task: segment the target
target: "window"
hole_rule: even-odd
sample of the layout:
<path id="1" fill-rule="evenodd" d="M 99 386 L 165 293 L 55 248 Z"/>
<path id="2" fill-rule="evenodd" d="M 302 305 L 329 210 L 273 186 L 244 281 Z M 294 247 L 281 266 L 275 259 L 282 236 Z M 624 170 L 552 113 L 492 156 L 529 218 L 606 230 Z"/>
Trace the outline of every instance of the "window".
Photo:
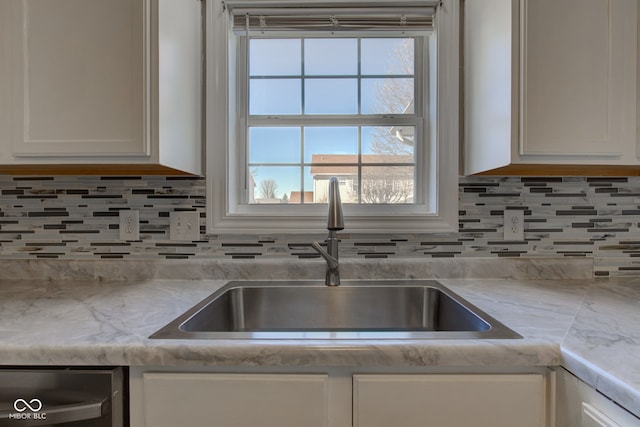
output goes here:
<path id="1" fill-rule="evenodd" d="M 248 117 L 247 134 L 240 139 L 246 144 L 248 156 L 245 173 L 248 184 L 246 195 L 246 203 L 325 203 L 329 177 L 336 176 L 340 179 L 343 203 L 410 204 L 416 201 L 416 140 L 416 131 L 423 132 L 423 114 L 415 111 L 416 93 L 422 97 L 415 83 L 423 80 L 421 75 L 416 76 L 415 70 L 423 70 L 421 50 L 425 37 L 342 37 L 331 38 L 249 37 L 248 77 L 241 82 L 248 82 Z M 416 55 L 421 60 L 415 66 Z"/>
<path id="2" fill-rule="evenodd" d="M 377 1 L 341 3 L 237 1 L 210 0 L 208 21 L 207 138 L 209 232 L 319 232 L 325 227 L 328 178 L 338 177 L 347 225 L 350 232 L 400 232 L 451 231 L 457 229 L 457 130 L 438 118 L 448 109 L 454 115 L 448 119 L 457 126 L 457 91 L 447 94 L 446 80 L 451 88 L 457 88 L 457 74 L 438 79 L 442 69 L 457 70 L 449 61 L 458 56 L 455 49 L 443 56 L 441 28 L 437 2 L 385 2 Z"/>

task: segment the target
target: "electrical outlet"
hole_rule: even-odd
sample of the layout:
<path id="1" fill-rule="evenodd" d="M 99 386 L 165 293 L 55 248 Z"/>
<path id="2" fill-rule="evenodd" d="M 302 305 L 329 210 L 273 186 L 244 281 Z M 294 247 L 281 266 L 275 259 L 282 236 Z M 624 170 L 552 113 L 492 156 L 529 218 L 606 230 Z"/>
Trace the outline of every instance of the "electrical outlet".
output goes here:
<path id="1" fill-rule="evenodd" d="M 170 213 L 170 240 L 177 241 L 194 241 L 200 239 L 200 214 L 196 211 L 178 211 Z"/>
<path id="2" fill-rule="evenodd" d="M 511 210 L 505 209 L 504 214 L 504 240 L 511 241 L 524 241 L 524 211 L 519 209 L 517 210 Z"/>
<path id="3" fill-rule="evenodd" d="M 135 210 L 120 210 L 119 213 L 120 222 L 119 226 L 120 240 L 130 241 L 133 240 L 139 240 L 139 211 Z"/>

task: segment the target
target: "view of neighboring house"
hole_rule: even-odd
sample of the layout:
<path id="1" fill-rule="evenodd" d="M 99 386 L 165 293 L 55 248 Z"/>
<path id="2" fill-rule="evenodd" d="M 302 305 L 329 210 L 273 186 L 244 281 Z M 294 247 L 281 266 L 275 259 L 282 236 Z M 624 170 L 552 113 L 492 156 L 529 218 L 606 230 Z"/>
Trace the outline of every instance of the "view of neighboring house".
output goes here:
<path id="1" fill-rule="evenodd" d="M 333 175 L 340 181 L 341 198 L 344 203 L 413 203 L 414 197 L 415 168 L 412 164 L 413 158 L 408 155 L 398 155 L 364 154 L 360 156 L 361 163 L 358 167 L 358 156 L 342 154 L 320 154 L 312 156 L 311 174 L 313 178 L 314 203 L 323 203 L 327 202 L 328 182 Z"/>
<path id="2" fill-rule="evenodd" d="M 313 191 L 292 191 L 280 198 L 253 198 L 253 203 L 326 203 L 328 198 L 328 182 L 331 177 L 335 177 L 339 179 L 342 203 L 376 203 L 380 204 L 399 203 L 414 203 L 415 168 L 412 156 L 390 154 L 386 155 L 376 154 L 363 154 L 360 158 L 354 154 L 314 154 L 312 158 L 310 172 L 313 182 Z M 252 175 L 250 180 L 255 188 L 255 182 Z"/>
<path id="3" fill-rule="evenodd" d="M 312 191 L 306 191 L 302 193 L 303 192 L 297 191 L 291 191 L 291 192 L 288 198 L 289 203 L 314 203 L 314 192 Z"/>

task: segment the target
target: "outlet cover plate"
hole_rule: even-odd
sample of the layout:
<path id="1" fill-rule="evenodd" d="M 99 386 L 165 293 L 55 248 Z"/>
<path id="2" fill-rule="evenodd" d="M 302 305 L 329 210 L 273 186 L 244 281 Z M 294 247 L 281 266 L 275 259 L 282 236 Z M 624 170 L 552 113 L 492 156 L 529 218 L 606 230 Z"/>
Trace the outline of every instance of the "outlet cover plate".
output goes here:
<path id="1" fill-rule="evenodd" d="M 524 241 L 524 211 L 520 210 L 506 209 L 504 212 L 504 241 Z"/>
<path id="2" fill-rule="evenodd" d="M 119 236 L 120 240 L 127 241 L 139 240 L 139 210 L 119 210 L 119 217 L 120 221 L 119 226 Z"/>
<path id="3" fill-rule="evenodd" d="M 196 211 L 176 211 L 170 213 L 170 240 L 175 241 L 196 241 L 200 239 L 200 214 Z"/>

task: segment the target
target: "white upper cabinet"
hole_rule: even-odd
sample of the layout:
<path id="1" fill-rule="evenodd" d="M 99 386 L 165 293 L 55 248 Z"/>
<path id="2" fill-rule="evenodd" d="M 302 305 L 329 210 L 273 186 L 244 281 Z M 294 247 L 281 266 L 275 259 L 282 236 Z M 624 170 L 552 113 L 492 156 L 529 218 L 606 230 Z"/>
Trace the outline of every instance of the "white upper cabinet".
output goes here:
<path id="1" fill-rule="evenodd" d="M 0 95 L 0 126 L 0 165 L 128 165 L 133 169 L 173 170 L 199 174 L 201 143 L 201 4 L 195 1 L 155 0 L 0 0 Z"/>
<path id="2" fill-rule="evenodd" d="M 464 174 L 474 174 L 492 170 L 497 173 L 550 171 L 562 165 L 572 166 L 581 165 L 640 165 L 636 139 L 637 34 L 638 0 L 466 0 L 464 26 Z M 550 169 L 539 165 L 555 165 Z"/>

